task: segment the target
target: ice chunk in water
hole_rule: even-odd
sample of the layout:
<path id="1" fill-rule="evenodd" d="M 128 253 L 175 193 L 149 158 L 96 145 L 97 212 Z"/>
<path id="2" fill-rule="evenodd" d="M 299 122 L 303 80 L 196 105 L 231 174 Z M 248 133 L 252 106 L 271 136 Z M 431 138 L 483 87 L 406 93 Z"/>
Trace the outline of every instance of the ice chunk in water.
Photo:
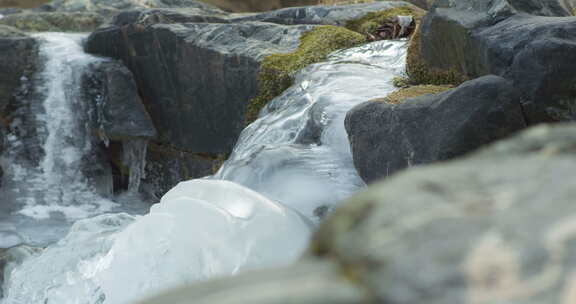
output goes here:
<path id="1" fill-rule="evenodd" d="M 46 250 L 42 255 L 29 259 L 10 274 L 6 288 L 8 293 L 4 303 L 63 303 L 118 304 L 131 303 L 161 291 L 184 284 L 225 275 L 232 275 L 242 270 L 277 266 L 287 264 L 298 258 L 305 248 L 313 227 L 303 216 L 253 191 L 232 182 L 215 180 L 194 180 L 181 183 L 163 197 L 161 203 L 153 207 L 150 214 L 138 218 L 124 229 L 107 230 L 99 227 L 117 218 L 112 215 L 81 221 L 77 224 L 67 238 Z M 133 218 L 124 215 L 127 223 Z"/>

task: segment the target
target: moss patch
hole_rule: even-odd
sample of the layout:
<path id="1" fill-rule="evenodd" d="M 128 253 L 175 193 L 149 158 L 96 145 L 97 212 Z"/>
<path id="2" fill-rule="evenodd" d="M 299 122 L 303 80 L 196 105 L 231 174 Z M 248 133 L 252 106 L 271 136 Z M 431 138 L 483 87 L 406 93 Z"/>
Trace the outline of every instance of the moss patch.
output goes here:
<path id="1" fill-rule="evenodd" d="M 295 73 L 307 66 L 311 64 L 320 62 L 325 59 L 327 55 L 337 50 L 353 47 L 367 41 L 364 36 L 360 34 L 341 27 L 331 26 L 320 26 L 302 35 L 298 49 L 292 53 L 282 54 L 274 54 L 269 56 L 264 59 L 261 65 L 258 77 L 259 95 L 251 100 L 248 107 L 246 118 L 248 124 L 257 118 L 259 112 L 269 101 L 283 92 L 293 84 Z"/>
<path id="2" fill-rule="evenodd" d="M 420 24 L 418 24 L 415 32 L 411 39 L 407 54 L 407 65 L 406 69 L 409 77 L 409 83 L 413 85 L 425 84 L 436 85 L 459 85 L 467 79 L 457 71 L 453 69 L 449 70 L 436 69 L 431 67 L 421 58 L 420 51 Z"/>
<path id="3" fill-rule="evenodd" d="M 401 89 L 394 92 L 383 98 L 375 99 L 371 101 L 378 102 L 383 102 L 393 104 L 398 104 L 407 99 L 429 94 L 437 94 L 448 90 L 454 87 L 448 85 L 434 86 L 436 85 L 418 85 Z"/>
<path id="4" fill-rule="evenodd" d="M 425 11 L 416 7 L 412 6 L 403 6 L 394 8 L 376 12 L 371 12 L 365 15 L 361 18 L 355 20 L 351 20 L 346 23 L 345 27 L 353 31 L 364 34 L 371 33 L 383 24 L 390 20 L 390 18 L 398 16 L 411 16 L 418 22 L 425 15 Z"/>

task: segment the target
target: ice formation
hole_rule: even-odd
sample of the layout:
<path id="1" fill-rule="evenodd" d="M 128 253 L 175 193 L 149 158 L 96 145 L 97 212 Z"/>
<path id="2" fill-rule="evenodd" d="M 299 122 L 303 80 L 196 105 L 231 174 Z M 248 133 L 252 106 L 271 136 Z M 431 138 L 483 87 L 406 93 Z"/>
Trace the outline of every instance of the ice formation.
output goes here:
<path id="1" fill-rule="evenodd" d="M 232 275 L 242 270 L 276 266 L 290 263 L 297 259 L 306 246 L 313 227 L 309 221 L 297 213 L 249 189 L 229 181 L 205 180 L 193 180 L 181 183 L 165 195 L 160 203 L 154 206 L 148 215 L 135 218 L 125 214 L 110 215 L 79 221 L 66 238 L 37 256 L 28 259 L 9 274 L 10 279 L 5 286 L 6 294 L 3 304 L 20 304 L 48 303 L 71 304 L 81 303 L 98 304 L 129 304 L 166 289 L 219 276 Z"/>

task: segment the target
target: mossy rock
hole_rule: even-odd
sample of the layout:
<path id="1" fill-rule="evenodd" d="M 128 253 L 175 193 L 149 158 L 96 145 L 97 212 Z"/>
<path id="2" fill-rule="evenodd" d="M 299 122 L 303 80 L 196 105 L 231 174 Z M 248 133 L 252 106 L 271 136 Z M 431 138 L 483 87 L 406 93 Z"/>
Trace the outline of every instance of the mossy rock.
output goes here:
<path id="1" fill-rule="evenodd" d="M 300 43 L 298 49 L 292 53 L 282 54 L 275 54 L 267 56 L 263 61 L 261 65 L 258 77 L 259 95 L 252 99 L 248 106 L 246 117 L 247 123 L 254 121 L 257 117 L 259 112 L 268 102 L 282 93 L 293 84 L 294 76 L 298 71 L 307 66 L 325 60 L 328 55 L 336 50 L 350 48 L 366 42 L 366 38 L 360 34 L 344 28 L 335 26 L 319 26 L 308 32 L 304 33 L 300 39 Z"/>
<path id="2" fill-rule="evenodd" d="M 398 104 L 402 102 L 406 99 L 412 98 L 424 95 L 431 94 L 438 94 L 453 88 L 452 86 L 448 85 L 418 85 L 401 89 L 394 92 L 383 98 L 375 99 L 371 101 L 378 102 L 383 102 L 393 104 Z"/>
<path id="3" fill-rule="evenodd" d="M 0 24 L 11 26 L 23 31 L 38 32 L 54 31 L 57 32 L 88 32 L 94 30 L 106 21 L 99 15 L 95 13 L 79 13 L 57 12 L 49 12 L 47 13 L 27 13 L 15 14 L 6 16 L 0 20 Z"/>
<path id="4" fill-rule="evenodd" d="M 422 59 L 420 51 L 420 35 L 421 27 L 419 22 L 411 39 L 409 47 L 407 51 L 407 64 L 406 69 L 409 79 L 409 83 L 413 85 L 425 84 L 436 85 L 458 85 L 467 80 L 466 77 L 454 69 L 446 70 L 434 68 L 431 67 Z"/>
<path id="5" fill-rule="evenodd" d="M 425 15 L 425 11 L 416 7 L 412 6 L 402 6 L 394 8 L 376 12 L 371 12 L 365 15 L 361 18 L 355 20 L 351 20 L 346 23 L 345 27 L 353 31 L 364 34 L 371 33 L 375 31 L 380 26 L 388 21 L 392 18 L 398 16 L 411 16 L 418 22 Z"/>

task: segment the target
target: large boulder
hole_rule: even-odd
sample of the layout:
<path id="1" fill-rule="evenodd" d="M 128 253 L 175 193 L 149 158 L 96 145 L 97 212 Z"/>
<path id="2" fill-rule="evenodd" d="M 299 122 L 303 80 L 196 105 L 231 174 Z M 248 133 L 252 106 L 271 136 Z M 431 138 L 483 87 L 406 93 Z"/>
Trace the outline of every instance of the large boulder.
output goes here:
<path id="1" fill-rule="evenodd" d="M 220 24 L 209 23 L 159 24 L 144 25 L 137 23 L 120 26 L 114 26 L 96 31 L 87 39 L 86 50 L 92 53 L 121 59 L 133 73 L 144 102 L 159 133 L 159 143 L 189 152 L 217 154 L 230 152 L 243 127 L 248 101 L 257 94 L 257 75 L 261 61 L 269 54 L 291 52 L 298 46 L 300 35 L 313 27 L 308 25 L 288 26 L 264 23 Z"/>
<path id="2" fill-rule="evenodd" d="M 460 1 L 438 0 L 422 22 L 419 49 L 419 55 L 423 62 L 432 69 L 452 70 L 470 79 L 489 74 L 499 75 L 512 80 L 515 86 L 520 90 L 527 118 L 530 124 L 576 119 L 575 108 L 576 90 L 573 85 L 576 80 L 576 17 L 566 17 L 571 15 L 562 1 L 553 0 L 549 1 L 523 0 L 474 1 L 470 0 Z"/>
<path id="3" fill-rule="evenodd" d="M 576 183 L 576 124 L 537 127 L 460 160 L 407 170 L 373 186 L 351 199 L 322 224 L 312 243 L 310 253 L 303 261 L 287 269 L 244 274 L 234 278 L 204 283 L 158 297 L 145 304 L 168 303 L 313 303 L 319 304 L 338 303 L 438 304 L 442 303 L 511 304 L 576 303 L 576 209 L 574 202 Z"/>
<path id="4" fill-rule="evenodd" d="M 495 76 L 487 76 L 465 83 L 458 88 L 434 95 L 425 95 L 411 99 L 406 99 L 397 104 L 380 101 L 371 101 L 358 105 L 347 114 L 345 124 L 349 137 L 355 166 L 360 176 L 369 183 L 410 166 L 450 159 L 467 153 L 491 142 L 505 137 L 526 126 L 520 103 L 520 94 L 503 78 Z"/>
<path id="5" fill-rule="evenodd" d="M 274 11 L 266 12 L 259 14 L 239 17 L 231 20 L 236 21 L 256 21 L 269 22 L 281 24 L 314 24 L 337 25 L 345 25 L 347 21 L 358 19 L 371 12 L 387 10 L 398 7 L 405 6 L 411 6 L 410 3 L 402 1 L 383 1 L 366 4 L 340 5 L 330 6 L 332 5 L 321 5 L 302 7 L 296 7 L 286 8 Z"/>

